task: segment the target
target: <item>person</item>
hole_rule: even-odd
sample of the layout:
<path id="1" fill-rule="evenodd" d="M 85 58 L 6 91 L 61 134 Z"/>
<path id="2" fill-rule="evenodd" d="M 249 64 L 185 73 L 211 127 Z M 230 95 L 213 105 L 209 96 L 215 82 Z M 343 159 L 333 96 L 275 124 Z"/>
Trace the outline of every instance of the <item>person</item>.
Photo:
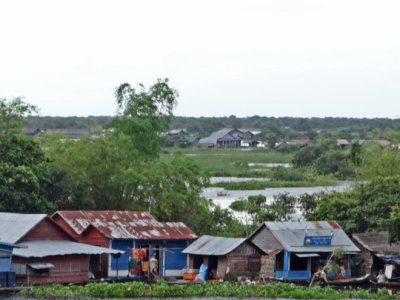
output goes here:
<path id="1" fill-rule="evenodd" d="M 158 275 L 158 261 L 156 257 L 156 256 L 155 252 L 150 260 L 150 275 L 151 273 L 152 277 L 156 278 L 160 277 Z"/>
<path id="2" fill-rule="evenodd" d="M 377 283 L 379 283 L 386 282 L 387 280 L 386 276 L 383 271 L 382 268 L 379 272 L 379 273 L 377 277 Z"/>
<path id="3" fill-rule="evenodd" d="M 321 280 L 326 283 L 328 283 L 325 271 L 323 269 L 320 265 L 318 269 L 314 274 L 314 276 L 316 280 Z"/>

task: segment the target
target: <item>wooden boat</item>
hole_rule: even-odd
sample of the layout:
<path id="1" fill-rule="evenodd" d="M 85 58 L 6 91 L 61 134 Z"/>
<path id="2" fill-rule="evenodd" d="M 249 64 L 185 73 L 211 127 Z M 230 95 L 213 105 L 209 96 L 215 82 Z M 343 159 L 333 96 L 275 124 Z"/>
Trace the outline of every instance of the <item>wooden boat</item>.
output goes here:
<path id="1" fill-rule="evenodd" d="M 387 281 L 378 283 L 375 278 L 373 279 L 371 279 L 370 282 L 372 285 L 378 288 L 385 288 L 393 290 L 400 290 L 400 281 Z"/>
<path id="2" fill-rule="evenodd" d="M 338 277 L 333 280 L 328 280 L 328 283 L 324 283 L 325 285 L 342 286 L 346 286 L 359 285 L 368 284 L 369 282 L 370 273 L 365 275 L 360 277 Z"/>

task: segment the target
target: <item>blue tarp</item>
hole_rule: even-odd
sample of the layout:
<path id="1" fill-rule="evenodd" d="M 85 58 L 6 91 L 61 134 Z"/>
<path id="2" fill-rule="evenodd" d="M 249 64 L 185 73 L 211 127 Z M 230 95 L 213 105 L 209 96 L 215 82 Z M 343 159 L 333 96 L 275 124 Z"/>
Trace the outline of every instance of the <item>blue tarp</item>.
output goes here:
<path id="1" fill-rule="evenodd" d="M 208 266 L 206 266 L 203 264 L 200 266 L 199 273 L 196 277 L 195 280 L 205 281 L 206 279 L 207 272 L 208 270 Z"/>
<path id="2" fill-rule="evenodd" d="M 380 257 L 385 263 L 395 263 L 400 264 L 400 257 L 391 255 L 386 256 Z"/>

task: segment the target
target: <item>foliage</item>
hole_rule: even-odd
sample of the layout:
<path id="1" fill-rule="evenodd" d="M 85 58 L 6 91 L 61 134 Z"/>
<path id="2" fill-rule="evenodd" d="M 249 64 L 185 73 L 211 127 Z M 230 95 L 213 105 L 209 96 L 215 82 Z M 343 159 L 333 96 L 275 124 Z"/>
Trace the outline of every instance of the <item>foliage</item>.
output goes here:
<path id="1" fill-rule="evenodd" d="M 339 262 L 344 256 L 345 255 L 345 251 L 343 249 L 339 248 L 335 248 L 332 252 L 325 266 L 323 267 L 326 272 L 329 273 L 340 273 L 340 269 Z"/>
<path id="2" fill-rule="evenodd" d="M 400 151 L 389 147 L 382 147 L 378 145 L 373 145 L 366 148 L 363 152 L 362 158 L 362 163 L 359 168 L 359 173 L 361 178 L 366 179 L 372 179 L 381 176 L 395 176 L 400 174 Z"/>
<path id="3" fill-rule="evenodd" d="M 330 286 L 324 287 L 318 286 L 308 287 L 292 284 L 294 283 L 271 283 L 263 285 L 259 284 L 249 285 L 241 285 L 235 282 L 211 283 L 204 283 L 200 284 L 192 283 L 184 285 L 170 284 L 164 281 L 159 281 L 155 284 L 147 284 L 142 282 L 110 283 L 89 283 L 85 285 L 63 285 L 59 284 L 43 285 L 34 288 L 32 291 L 26 290 L 21 294 L 32 296 L 39 298 L 44 297 L 73 297 L 110 298 L 147 298 L 151 297 L 164 298 L 178 298 L 205 297 L 212 298 L 219 297 L 248 298 L 252 297 L 267 298 L 319 299 L 345 299 L 349 298 L 364 299 L 398 299 L 399 295 L 392 295 L 385 289 L 375 293 L 365 289 L 352 289 L 336 290 Z"/>
<path id="4" fill-rule="evenodd" d="M 209 185 L 211 186 L 218 187 L 222 187 L 228 190 L 262 190 L 266 188 L 287 187 L 296 187 L 319 186 L 327 186 L 332 184 L 328 181 L 264 181 L 248 180 L 250 181 L 234 182 L 220 182 Z"/>
<path id="5" fill-rule="evenodd" d="M 269 177 L 270 173 L 271 173 L 270 168 L 256 165 L 254 166 L 249 166 L 249 164 L 285 163 L 289 163 L 293 156 L 293 153 L 281 153 L 275 150 L 267 149 L 252 149 L 248 151 L 244 151 L 231 149 L 215 149 L 193 148 L 187 148 L 183 149 L 178 149 L 186 155 L 191 156 L 194 161 L 203 169 L 207 171 L 210 176 L 225 176 L 248 177 Z M 161 156 L 167 157 L 169 152 Z"/>
<path id="6" fill-rule="evenodd" d="M 250 224 L 245 224 L 253 231 L 262 223 L 266 221 L 286 221 L 291 220 L 293 215 L 295 212 L 295 208 L 297 204 L 297 198 L 288 194 L 289 193 L 285 193 L 274 196 L 274 200 L 269 204 L 267 204 L 267 198 L 263 195 L 248 196 L 248 200 L 240 199 L 235 201 L 230 204 L 229 208 L 235 211 L 242 212 L 246 213 L 250 215 Z"/>
<path id="7" fill-rule="evenodd" d="M 317 202 L 314 212 L 308 212 L 308 220 L 336 220 L 347 233 L 358 232 L 363 232 L 384 230 L 388 230 L 388 221 L 393 210 L 400 205 L 400 177 L 395 176 L 393 177 L 379 177 L 366 183 L 360 183 L 351 190 L 340 193 L 339 192 L 323 193 L 316 194 L 312 206 Z"/>
<path id="8" fill-rule="evenodd" d="M 39 144 L 33 140 L 20 134 L 7 133 L 9 134 L 0 134 L 0 209 L 8 212 L 37 213 L 51 213 L 62 196 L 58 191 L 60 178 L 56 176 L 58 169 L 47 160 Z"/>
<path id="9" fill-rule="evenodd" d="M 400 206 L 398 205 L 392 207 L 392 211 L 391 211 L 389 220 L 388 221 L 389 243 L 400 242 Z"/>
<path id="10" fill-rule="evenodd" d="M 296 153 L 292 161 L 294 167 L 312 167 L 316 170 L 318 174 L 323 175 L 333 174 L 336 176 L 344 178 L 352 174 L 348 167 L 348 160 L 347 155 L 337 144 L 335 138 L 329 135 L 323 135 L 317 139 L 315 143 L 309 147 L 305 147 Z"/>
<path id="11" fill-rule="evenodd" d="M 115 93 L 118 109 L 118 117 L 113 119 L 106 127 L 112 129 L 114 133 L 120 140 L 120 142 L 124 142 L 131 146 L 133 145 L 131 151 L 135 154 L 131 157 L 144 160 L 157 158 L 160 152 L 163 141 L 163 135 L 169 128 L 171 118 L 173 109 L 176 105 L 177 101 L 178 92 L 174 89 L 168 86 L 168 79 L 158 79 L 156 83 L 147 90 L 142 84 L 139 84 L 137 90 L 126 83 L 121 85 L 117 88 Z"/>
<path id="12" fill-rule="evenodd" d="M 4 98 L 0 98 L 0 134 L 11 134 L 20 133 L 24 121 L 23 117 L 27 114 L 35 113 L 37 109 L 34 105 L 24 102 L 22 98 L 18 97 L 10 100 Z"/>

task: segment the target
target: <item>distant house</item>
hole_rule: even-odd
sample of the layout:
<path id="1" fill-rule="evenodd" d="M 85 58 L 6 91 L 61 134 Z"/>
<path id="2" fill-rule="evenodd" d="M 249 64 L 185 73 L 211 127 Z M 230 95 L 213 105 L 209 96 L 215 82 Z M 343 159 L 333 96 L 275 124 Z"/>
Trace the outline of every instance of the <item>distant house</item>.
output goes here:
<path id="1" fill-rule="evenodd" d="M 17 283 L 22 284 L 65 283 L 76 283 L 87 282 L 89 279 L 89 264 L 90 256 L 105 253 L 118 255 L 122 252 L 119 251 L 78 243 L 64 230 L 54 222 L 46 214 L 26 214 L 8 213 L 0 212 L 0 239 L 2 243 L 15 244 L 11 261 L 10 271 L 15 272 Z"/>
<path id="2" fill-rule="evenodd" d="M 95 275 L 104 277 L 129 276 L 129 259 L 133 249 L 144 249 L 147 253 L 147 257 L 155 254 L 159 262 L 159 274 L 162 276 L 182 276 L 182 269 L 188 265 L 188 256 L 181 251 L 193 241 L 199 237 L 193 232 L 182 222 L 158 222 L 149 212 L 127 211 L 66 211 L 62 210 L 56 212 L 52 215 L 52 219 L 79 241 L 112 249 L 122 250 L 126 252 L 119 258 L 109 257 L 103 255 L 103 257 L 98 257 L 98 261 L 101 262 L 101 267 L 97 269 Z"/>
<path id="3" fill-rule="evenodd" d="M 400 245 L 396 243 L 389 244 L 389 236 L 388 232 L 368 232 L 366 233 L 356 233 L 352 234 L 352 238 L 356 245 L 361 249 L 361 253 L 357 255 L 359 265 L 360 273 L 365 273 L 365 264 L 370 267 L 372 277 L 377 277 L 379 270 L 385 270 L 390 277 L 400 277 Z M 390 268 L 390 272 L 386 270 Z"/>
<path id="4" fill-rule="evenodd" d="M 43 131 L 41 129 L 37 128 L 31 128 L 23 127 L 22 130 L 22 134 L 27 135 L 25 136 L 29 136 L 31 137 L 41 135 Z"/>
<path id="5" fill-rule="evenodd" d="M 345 139 L 337 139 L 336 141 L 337 145 L 341 147 L 342 149 L 348 146 L 349 145 L 350 145 L 349 141 L 348 141 Z"/>
<path id="6" fill-rule="evenodd" d="M 191 269 L 199 269 L 202 263 L 208 266 L 210 271 L 213 271 L 214 279 L 224 279 L 227 273 L 235 274 L 236 276 L 254 274 L 252 275 L 258 275 L 261 263 L 261 255 L 264 254 L 260 249 L 253 244 L 248 242 L 245 238 L 234 238 L 220 237 L 204 235 L 187 247 L 183 252 L 189 254 L 189 262 L 188 267 Z"/>
<path id="7" fill-rule="evenodd" d="M 350 256 L 360 251 L 335 221 L 319 221 L 307 222 L 304 221 L 300 222 L 264 222 L 248 239 L 266 253 L 262 258 L 262 265 L 260 275 L 261 278 L 278 278 L 288 280 L 307 280 L 312 278 L 313 273 L 317 270 L 319 266 L 325 264 L 334 249 L 340 248 L 346 252 L 345 256 L 341 262 L 342 275 L 347 276 L 351 276 L 351 267 Z"/>
<path id="8" fill-rule="evenodd" d="M 296 145 L 300 147 L 306 147 L 311 145 L 312 143 L 311 139 L 310 139 L 307 137 L 301 136 L 303 137 L 297 137 L 297 138 L 292 140 L 286 143 L 292 145 Z"/>
<path id="9" fill-rule="evenodd" d="M 198 144 L 198 147 L 203 147 L 210 148 L 214 147 L 219 148 L 230 148 L 251 147 L 255 147 L 258 142 L 252 139 L 254 135 L 250 131 L 244 132 L 235 128 L 225 128 L 213 133 L 209 137 L 201 139 Z"/>
<path id="10" fill-rule="evenodd" d="M 187 135 L 187 133 L 186 129 L 184 129 L 178 128 L 180 129 L 175 129 L 171 130 L 166 134 L 169 136 L 183 135 Z"/>

